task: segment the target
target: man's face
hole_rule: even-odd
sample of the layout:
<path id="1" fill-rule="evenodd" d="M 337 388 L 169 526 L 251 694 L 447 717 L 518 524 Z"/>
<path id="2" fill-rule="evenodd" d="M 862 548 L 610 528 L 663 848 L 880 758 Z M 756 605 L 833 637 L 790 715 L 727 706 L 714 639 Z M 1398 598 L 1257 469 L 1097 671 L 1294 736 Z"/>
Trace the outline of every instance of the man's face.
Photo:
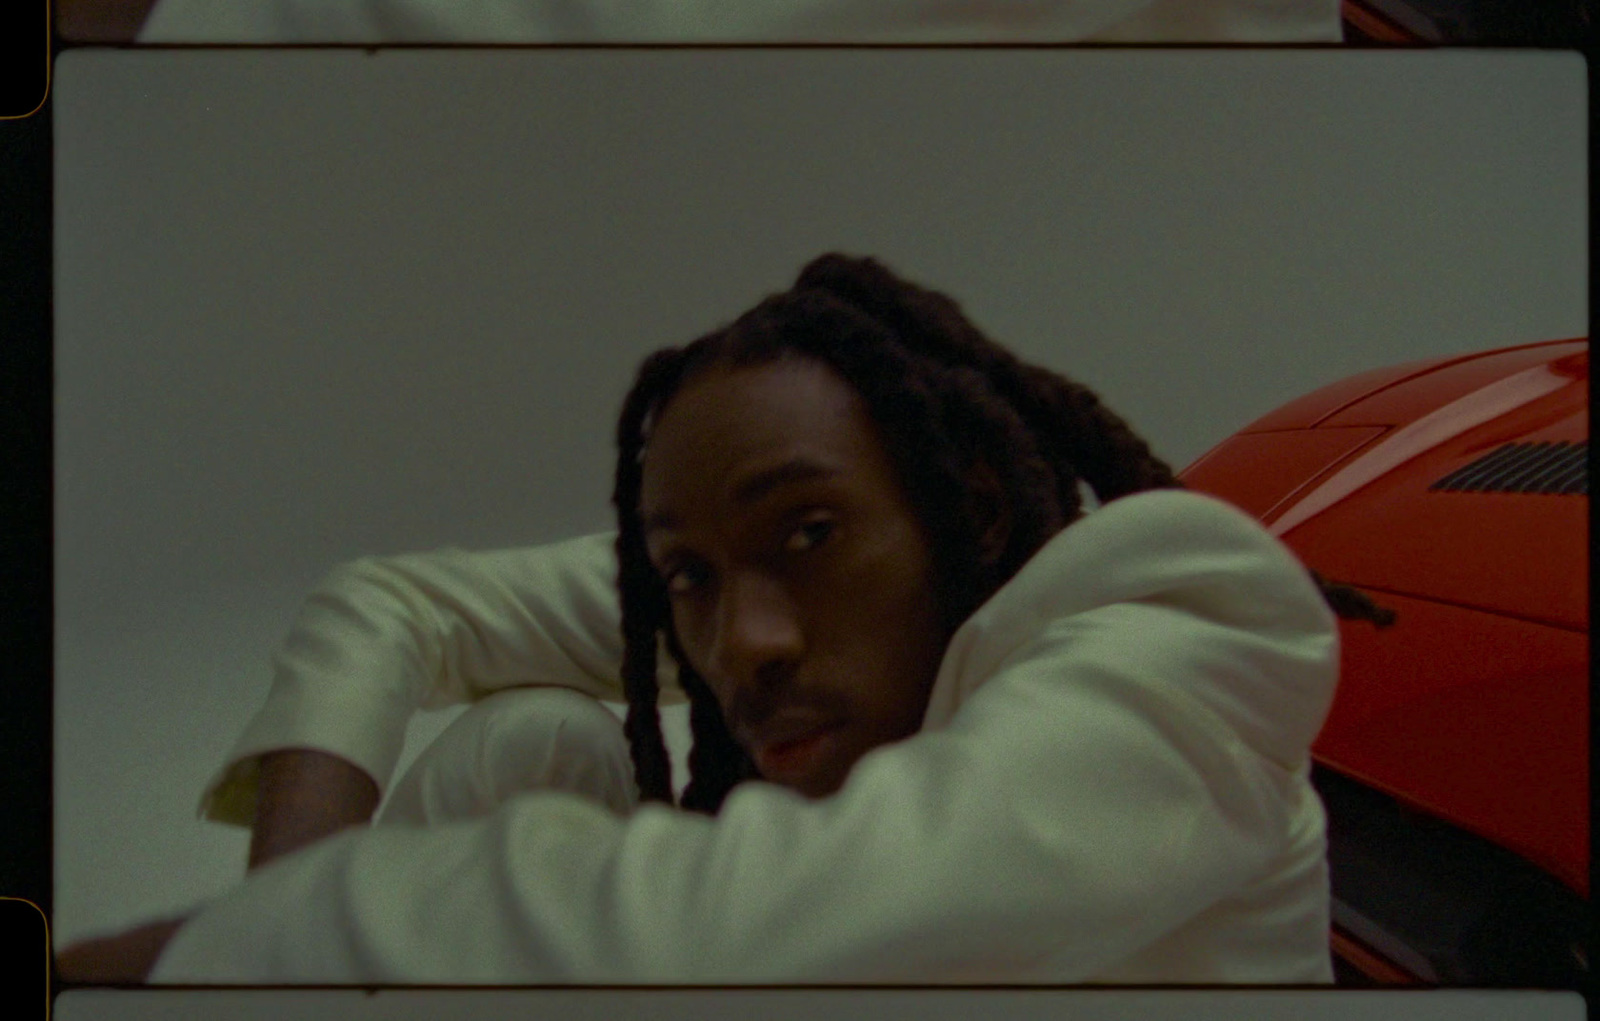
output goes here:
<path id="1" fill-rule="evenodd" d="M 662 411 L 646 447 L 640 510 L 650 557 L 667 587 L 676 635 L 691 664 L 711 688 L 735 737 L 748 750 L 764 777 L 815 798 L 836 792 L 863 753 L 918 731 L 944 647 L 928 540 L 896 477 L 877 430 L 856 392 L 830 369 L 814 361 L 793 358 L 751 368 L 711 368 L 687 383 Z"/>

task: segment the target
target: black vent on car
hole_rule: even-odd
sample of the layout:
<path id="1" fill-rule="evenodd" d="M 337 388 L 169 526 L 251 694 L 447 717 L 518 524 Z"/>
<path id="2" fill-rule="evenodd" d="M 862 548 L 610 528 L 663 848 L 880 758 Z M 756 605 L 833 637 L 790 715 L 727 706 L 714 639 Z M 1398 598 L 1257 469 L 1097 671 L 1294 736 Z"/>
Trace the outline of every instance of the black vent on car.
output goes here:
<path id="1" fill-rule="evenodd" d="M 1437 481 L 1429 489 L 1437 491 L 1588 495 L 1587 442 L 1562 442 L 1509 443 Z"/>

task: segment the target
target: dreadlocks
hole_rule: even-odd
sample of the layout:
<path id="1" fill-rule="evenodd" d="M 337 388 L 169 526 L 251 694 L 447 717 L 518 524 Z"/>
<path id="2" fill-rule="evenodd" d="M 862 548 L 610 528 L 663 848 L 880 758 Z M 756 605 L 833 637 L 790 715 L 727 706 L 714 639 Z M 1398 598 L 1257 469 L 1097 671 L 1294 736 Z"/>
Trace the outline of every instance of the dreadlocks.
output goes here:
<path id="1" fill-rule="evenodd" d="M 1055 533 L 1081 515 L 1079 485 L 1086 482 L 1101 504 L 1141 490 L 1182 487 L 1168 465 L 1087 387 L 1019 359 L 980 333 L 951 298 L 903 281 L 877 261 L 829 254 L 810 262 L 789 291 L 771 296 L 729 325 L 680 348 L 663 349 L 646 360 L 625 402 L 617 432 L 618 460 L 613 500 L 619 519 L 617 546 L 624 644 L 623 683 L 629 706 L 625 726 L 642 798 L 672 803 L 671 773 L 657 709 L 657 664 L 663 644 L 677 666 L 680 685 L 689 697 L 693 746 L 683 808 L 714 814 L 732 787 L 759 774 L 728 730 L 719 706 L 677 643 L 664 584 L 648 558 L 639 511 L 643 455 L 651 426 L 684 383 L 710 366 L 747 367 L 798 356 L 827 365 L 858 392 L 930 541 L 937 599 L 946 637 L 1015 574 Z M 1338 616 L 1388 625 L 1395 616 L 1353 589 L 1311 575 Z"/>

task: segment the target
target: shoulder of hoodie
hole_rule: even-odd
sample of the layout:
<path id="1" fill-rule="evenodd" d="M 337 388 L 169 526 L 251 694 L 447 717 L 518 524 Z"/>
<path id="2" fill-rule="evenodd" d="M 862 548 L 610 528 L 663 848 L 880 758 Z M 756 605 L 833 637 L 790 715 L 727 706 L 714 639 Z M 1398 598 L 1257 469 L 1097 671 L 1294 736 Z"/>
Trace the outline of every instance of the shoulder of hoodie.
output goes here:
<path id="1" fill-rule="evenodd" d="M 1145 491 L 1119 498 L 1083 515 L 1049 540 L 1007 584 L 973 614 L 960 630 L 980 632 L 965 638 L 1014 648 L 1059 619 L 1117 603 L 1152 602 L 1181 607 L 1222 624 L 1255 630 L 1332 631 L 1335 620 L 1306 568 L 1292 552 L 1248 514 L 1217 498 L 1184 490 Z"/>

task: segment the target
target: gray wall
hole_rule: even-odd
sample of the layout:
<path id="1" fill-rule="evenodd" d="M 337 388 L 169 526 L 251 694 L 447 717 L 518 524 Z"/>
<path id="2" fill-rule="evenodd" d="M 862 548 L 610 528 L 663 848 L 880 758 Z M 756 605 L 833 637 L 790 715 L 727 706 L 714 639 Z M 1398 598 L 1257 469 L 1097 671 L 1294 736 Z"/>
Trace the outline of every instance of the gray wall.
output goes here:
<path id="1" fill-rule="evenodd" d="M 531 543 L 607 526 L 612 418 L 640 357 L 728 320 L 828 248 L 878 255 L 914 279 L 952 292 L 993 336 L 1098 388 L 1175 466 L 1187 463 L 1252 418 L 1319 384 L 1390 362 L 1581 334 L 1586 330 L 1585 69 L 1578 56 L 1534 52 L 642 51 L 68 52 L 57 65 L 57 632 L 56 936 L 65 940 L 191 903 L 231 883 L 242 868 L 244 834 L 193 818 L 198 794 L 265 691 L 270 655 L 304 591 L 333 563 L 368 552 Z"/>

